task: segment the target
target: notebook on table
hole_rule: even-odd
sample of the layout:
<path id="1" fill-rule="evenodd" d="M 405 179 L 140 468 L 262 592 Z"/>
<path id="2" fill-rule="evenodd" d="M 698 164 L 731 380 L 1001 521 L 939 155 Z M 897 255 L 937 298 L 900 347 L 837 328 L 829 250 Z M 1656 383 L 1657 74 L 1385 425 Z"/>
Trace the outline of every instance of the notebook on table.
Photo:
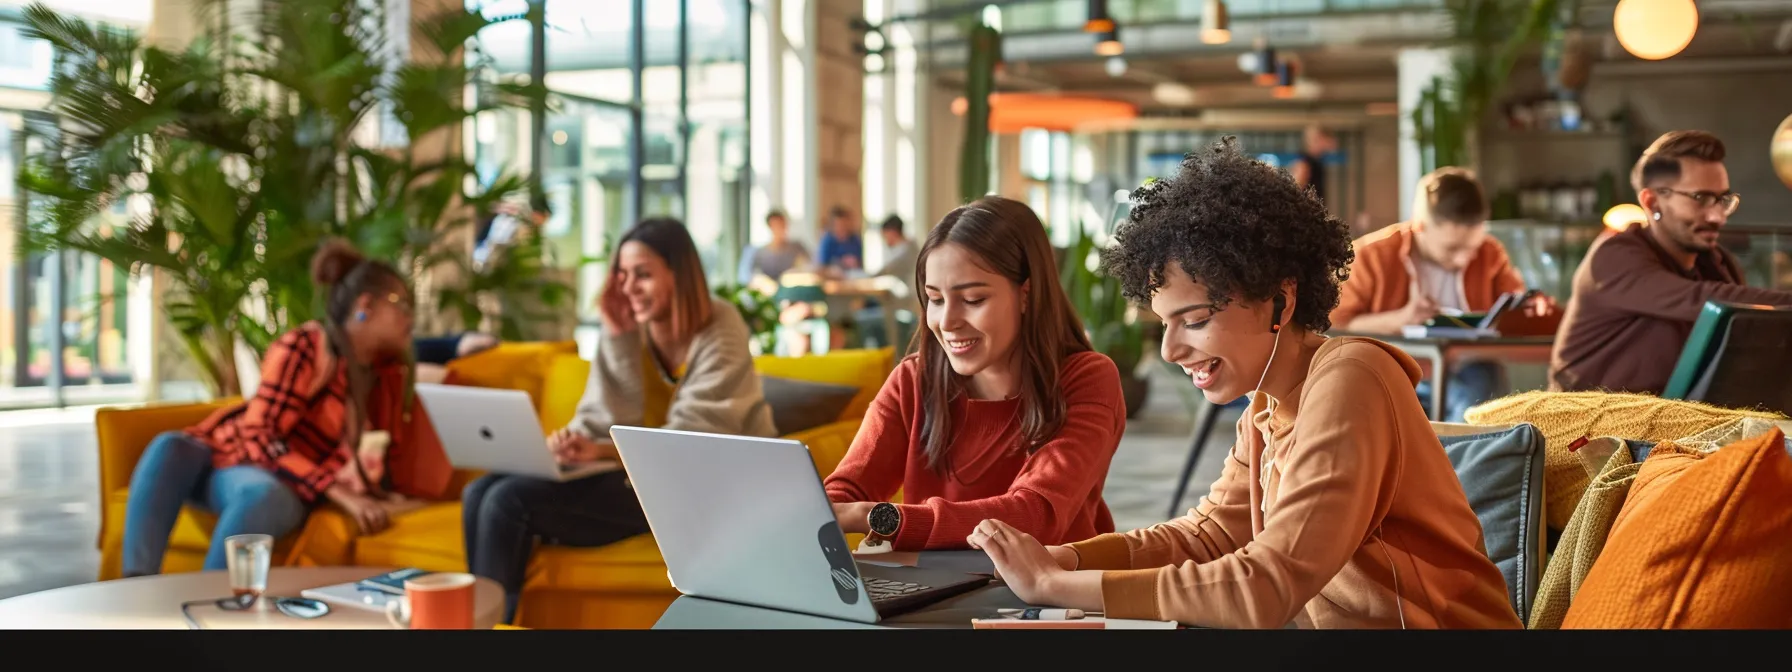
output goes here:
<path id="1" fill-rule="evenodd" d="M 343 606 L 363 609 L 385 613 L 388 602 L 404 595 L 404 581 L 432 573 L 421 569 L 406 568 L 356 581 L 302 590 L 301 596 Z"/>

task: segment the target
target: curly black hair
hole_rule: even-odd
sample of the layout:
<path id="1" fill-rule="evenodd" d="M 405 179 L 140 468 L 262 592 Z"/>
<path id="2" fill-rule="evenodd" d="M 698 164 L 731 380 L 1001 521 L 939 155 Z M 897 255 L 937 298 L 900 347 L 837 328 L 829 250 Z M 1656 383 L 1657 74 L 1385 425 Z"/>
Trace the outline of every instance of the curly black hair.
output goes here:
<path id="1" fill-rule="evenodd" d="M 1114 245 L 1102 254 L 1103 273 L 1119 279 L 1125 297 L 1145 304 L 1164 283 L 1164 270 L 1171 260 L 1207 287 L 1212 304 L 1221 308 L 1237 297 L 1262 302 L 1274 298 L 1287 278 L 1296 281 L 1296 308 L 1290 321 L 1318 333 L 1330 329 L 1329 314 L 1339 301 L 1339 285 L 1347 277 L 1353 254 L 1347 226 L 1328 212 L 1312 191 L 1299 187 L 1288 174 L 1242 153 L 1234 136 L 1225 136 L 1205 150 L 1187 154 L 1174 178 L 1152 181 L 1133 192 L 1134 205 L 1127 219 L 1117 225 Z"/>

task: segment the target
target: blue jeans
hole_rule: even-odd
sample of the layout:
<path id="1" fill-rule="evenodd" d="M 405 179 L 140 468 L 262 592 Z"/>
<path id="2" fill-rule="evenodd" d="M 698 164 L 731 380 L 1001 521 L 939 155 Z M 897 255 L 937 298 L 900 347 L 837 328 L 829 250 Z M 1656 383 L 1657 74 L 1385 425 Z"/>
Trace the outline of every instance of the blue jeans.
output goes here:
<path id="1" fill-rule="evenodd" d="M 1504 370 L 1498 362 L 1476 361 L 1467 363 L 1453 370 L 1445 393 L 1443 422 L 1464 423 L 1464 415 L 1469 408 L 1505 395 Z M 1415 388 L 1422 404 L 1430 413 L 1431 395 L 1431 382 L 1427 380 L 1419 383 Z"/>
<path id="2" fill-rule="evenodd" d="M 249 464 L 214 470 L 211 447 L 181 432 L 164 432 L 151 443 L 135 467 L 129 487 L 123 543 L 122 574 L 127 577 L 160 573 L 170 536 L 184 503 L 192 502 L 218 515 L 203 569 L 219 570 L 228 568 L 224 539 L 237 534 L 267 534 L 279 537 L 297 528 L 305 520 L 308 508 L 298 495 L 267 469 Z"/>
<path id="3" fill-rule="evenodd" d="M 562 482 L 524 476 L 490 473 L 470 483 L 463 491 L 463 533 L 469 572 L 496 581 L 505 589 L 506 601 L 503 623 L 514 623 L 528 567 L 536 542 L 579 548 L 600 547 L 651 531 L 625 473 L 618 471 Z"/>

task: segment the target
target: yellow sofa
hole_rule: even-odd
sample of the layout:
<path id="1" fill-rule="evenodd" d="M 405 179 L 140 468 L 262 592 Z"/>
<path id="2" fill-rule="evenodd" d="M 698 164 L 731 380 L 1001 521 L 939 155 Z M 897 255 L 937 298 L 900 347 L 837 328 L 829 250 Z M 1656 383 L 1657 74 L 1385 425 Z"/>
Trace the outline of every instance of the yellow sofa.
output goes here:
<path id="1" fill-rule="evenodd" d="M 540 548 L 533 559 L 519 614 L 519 624 L 535 628 L 649 627 L 677 594 L 667 581 L 665 566 L 650 535 L 644 535 L 598 549 Z M 275 557 L 283 564 L 415 567 L 436 571 L 465 571 L 459 501 L 436 503 L 395 517 L 390 528 L 376 535 L 358 537 L 353 521 L 330 505 L 315 510 L 300 533 L 281 542 L 286 550 Z M 871 401 L 892 367 L 892 349 L 846 350 L 801 358 L 759 357 L 754 364 L 763 375 L 854 386 L 861 389 L 835 422 L 788 436 L 809 446 L 820 474 L 829 474 L 846 452 Z M 102 411 L 96 420 L 100 435 L 104 520 L 101 534 L 102 580 L 116 577 L 121 546 L 125 489 L 136 460 L 155 433 L 189 425 L 225 403 Z M 529 391 L 545 428 L 563 427 L 572 416 L 589 371 L 589 363 L 562 347 L 536 344 L 505 345 L 493 356 L 509 358 L 515 376 L 464 382 Z M 202 564 L 211 529 L 209 515 L 191 509 L 182 515 L 163 571 L 194 571 Z M 455 492 L 478 473 L 460 471 L 450 492 Z"/>
<path id="2" fill-rule="evenodd" d="M 122 543 L 129 482 L 138 461 L 153 439 L 162 432 L 178 430 L 197 424 L 216 411 L 238 403 L 239 398 L 227 398 L 209 402 L 153 405 L 137 408 L 104 408 L 96 411 L 95 424 L 99 455 L 101 519 L 97 543 L 102 555 L 97 580 L 110 580 L 121 577 Z M 163 573 L 178 573 L 202 570 L 217 516 L 200 508 L 187 505 L 177 518 L 163 561 Z M 318 539 L 302 528 L 277 540 L 273 559 L 274 565 L 313 564 L 294 562 L 303 539 Z M 480 473 L 457 469 L 448 491 L 456 493 Z M 333 510 L 330 504 L 319 510 Z"/>
<path id="3" fill-rule="evenodd" d="M 101 552 L 99 580 L 118 578 L 121 572 L 123 524 L 127 498 L 127 488 L 136 465 L 149 444 L 159 433 L 196 424 L 217 410 L 240 400 L 232 398 L 208 403 L 168 404 L 135 409 L 100 409 L 95 414 L 96 437 L 99 450 L 101 519 L 97 544 Z M 198 571 L 203 566 L 216 516 L 188 506 L 177 519 L 164 560 L 164 572 Z M 290 536 L 280 540 L 275 556 L 282 558 L 294 539 Z"/>

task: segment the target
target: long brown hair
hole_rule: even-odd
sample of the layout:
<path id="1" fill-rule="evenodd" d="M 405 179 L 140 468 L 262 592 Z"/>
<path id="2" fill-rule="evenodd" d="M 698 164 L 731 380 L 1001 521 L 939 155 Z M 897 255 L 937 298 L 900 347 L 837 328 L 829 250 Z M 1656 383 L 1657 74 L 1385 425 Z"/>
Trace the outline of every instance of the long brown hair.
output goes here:
<path id="1" fill-rule="evenodd" d="M 1025 300 L 1016 347 L 1021 348 L 1020 378 L 1023 449 L 1031 453 L 1057 434 L 1066 422 L 1067 404 L 1058 389 L 1063 361 L 1070 356 L 1093 348 L 1058 279 L 1052 247 L 1043 224 L 1026 204 L 998 196 L 987 196 L 952 210 L 932 229 L 917 256 L 914 287 L 926 287 L 926 262 L 931 253 L 946 244 L 956 244 L 978 256 L 983 267 L 1019 285 L 1027 282 L 1030 289 Z M 952 438 L 951 401 L 964 391 L 965 377 L 956 374 L 932 331 L 919 329 L 915 336 L 921 366 L 918 371 L 923 419 L 924 450 L 929 468 L 943 475 L 951 471 L 948 452 Z"/>
<path id="2" fill-rule="evenodd" d="M 659 217 L 645 219 L 625 233 L 616 246 L 617 251 L 627 242 L 637 242 L 644 245 L 664 260 L 671 272 L 674 287 L 672 313 L 672 338 L 681 343 L 709 325 L 712 306 L 709 287 L 698 251 L 684 224 L 676 219 Z M 609 281 L 616 281 L 613 274 Z"/>

